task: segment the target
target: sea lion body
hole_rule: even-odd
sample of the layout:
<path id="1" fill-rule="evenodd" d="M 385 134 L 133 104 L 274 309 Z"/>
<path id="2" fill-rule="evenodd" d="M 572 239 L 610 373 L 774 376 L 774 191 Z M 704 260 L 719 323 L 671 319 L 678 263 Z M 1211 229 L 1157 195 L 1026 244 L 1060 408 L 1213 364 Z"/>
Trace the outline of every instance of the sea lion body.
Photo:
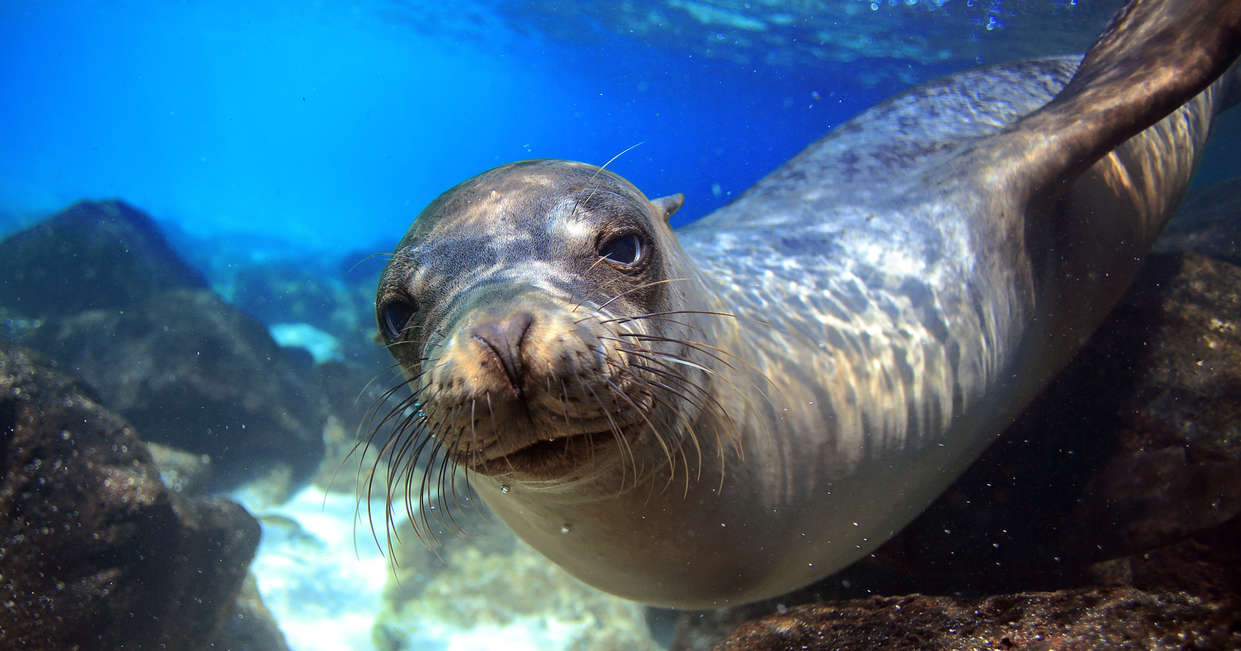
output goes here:
<path id="1" fill-rule="evenodd" d="M 476 491 L 519 536 L 580 579 L 604 590 L 645 603 L 684 608 L 720 607 L 780 594 L 834 572 L 874 549 L 917 515 L 971 462 L 1086 340 L 1121 294 L 1188 182 L 1222 98 L 1220 83 L 1202 90 L 1228 63 L 1216 61 L 1200 82 L 1163 98 L 1167 109 L 1140 107 L 1131 125 L 1105 110 L 1061 131 L 1045 125 L 1106 103 L 1095 92 L 1117 85 L 1114 42 L 1140 26 L 1186 20 L 1193 10 L 1161 19 L 1157 3 L 1135 2 L 1087 56 L 1080 72 L 1076 57 L 1036 60 L 962 73 L 918 88 L 859 115 L 772 173 L 734 203 L 673 234 L 665 222 L 679 200 L 649 200 L 621 178 L 582 164 L 534 160 L 491 170 L 445 193 L 416 220 L 385 270 L 377 303 L 382 329 L 424 412 L 400 430 L 435 435 L 445 457 L 468 468 Z M 1217 47 L 1229 61 L 1237 50 L 1231 26 Z M 1116 99 L 1122 113 L 1138 101 Z"/>

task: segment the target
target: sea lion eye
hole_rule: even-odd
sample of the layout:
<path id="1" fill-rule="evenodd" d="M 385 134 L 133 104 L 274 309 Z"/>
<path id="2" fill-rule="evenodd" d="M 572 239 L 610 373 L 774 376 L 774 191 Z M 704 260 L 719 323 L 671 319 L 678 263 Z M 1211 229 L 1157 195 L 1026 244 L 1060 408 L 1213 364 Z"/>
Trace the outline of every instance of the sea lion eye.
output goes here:
<path id="1" fill-rule="evenodd" d="M 605 241 L 599 248 L 599 256 L 624 265 L 634 265 L 640 260 L 643 252 L 642 240 L 636 234 L 630 233 L 617 236 Z"/>
<path id="2" fill-rule="evenodd" d="M 399 338 L 416 312 L 418 308 L 413 301 L 405 299 L 395 299 L 385 304 L 381 310 L 381 321 L 385 336 L 391 339 Z"/>

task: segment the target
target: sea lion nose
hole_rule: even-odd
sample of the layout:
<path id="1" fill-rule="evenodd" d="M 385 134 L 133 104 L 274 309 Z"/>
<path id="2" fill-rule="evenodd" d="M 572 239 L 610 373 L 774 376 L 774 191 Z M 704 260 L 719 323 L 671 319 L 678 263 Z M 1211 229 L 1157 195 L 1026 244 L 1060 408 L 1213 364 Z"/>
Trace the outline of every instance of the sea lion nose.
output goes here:
<path id="1" fill-rule="evenodd" d="M 534 320 L 533 313 L 526 311 L 518 311 L 498 319 L 485 322 L 475 327 L 470 331 L 470 335 L 487 346 L 502 365 L 505 373 L 512 386 L 520 393 L 524 371 L 521 355 L 522 342 Z"/>

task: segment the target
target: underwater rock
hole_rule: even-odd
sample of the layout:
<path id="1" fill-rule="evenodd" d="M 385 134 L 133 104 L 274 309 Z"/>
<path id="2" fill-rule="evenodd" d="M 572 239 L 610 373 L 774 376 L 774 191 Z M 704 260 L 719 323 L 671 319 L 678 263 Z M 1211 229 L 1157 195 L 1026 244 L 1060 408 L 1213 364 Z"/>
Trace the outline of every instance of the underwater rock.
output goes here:
<path id="1" fill-rule="evenodd" d="M 1183 251 L 1193 251 L 1241 266 L 1241 178 L 1233 178 L 1190 192 L 1156 243 L 1154 251 L 1162 253 L 1173 253 Z"/>
<path id="2" fill-rule="evenodd" d="M 185 499 L 165 488 L 147 450 L 128 423 L 100 406 L 88 388 L 46 365 L 32 354 L 0 340 L 0 512 L 0 648 L 204 648 L 234 608 L 235 599 L 259 539 L 259 525 L 238 505 L 223 500 Z"/>
<path id="3" fill-rule="evenodd" d="M 162 482 L 173 492 L 187 496 L 194 496 L 204 494 L 211 476 L 211 460 L 208 454 L 194 454 L 155 442 L 147 441 L 145 443 L 159 472 Z"/>
<path id="4" fill-rule="evenodd" d="M 1118 373 L 1128 371 L 1133 389 L 1108 396 L 1116 447 L 1101 468 L 1091 475 L 1073 515 L 1075 540 L 1090 540 L 1090 548 L 1103 557 L 1160 546 L 1236 518 L 1241 512 L 1241 268 L 1192 253 L 1176 258 L 1152 258 L 1144 268 L 1138 284 L 1114 317 L 1115 335 L 1092 343 L 1091 354 L 1098 364 L 1124 362 Z"/>
<path id="5" fill-rule="evenodd" d="M 233 281 L 232 300 L 236 306 L 267 324 L 286 323 L 306 323 L 328 332 L 340 331 L 340 325 L 357 324 L 358 316 L 348 313 L 348 307 L 335 297 L 341 290 L 327 280 L 324 273 L 314 271 L 292 261 L 277 261 L 264 264 L 249 265 L 238 270 Z"/>
<path id="6" fill-rule="evenodd" d="M 716 648 L 721 650 L 740 649 L 755 651 L 771 649 L 826 648 L 959 649 L 1234 648 L 1241 643 L 1241 614 L 1183 593 L 1152 594 L 1131 588 L 1108 588 L 1047 593 L 1024 593 L 976 598 L 916 595 L 893 597 L 878 597 L 794 608 L 788 612 L 746 623 Z"/>
<path id="7" fill-rule="evenodd" d="M 169 245 L 153 220 L 144 213 L 121 201 L 82 201 L 39 223 L 0 241 L 0 303 L 27 317 L 45 318 L 60 317 L 91 309 L 122 308 L 142 303 L 157 293 L 182 288 L 206 288 L 206 283 L 201 274 L 187 266 Z"/>
<path id="8" fill-rule="evenodd" d="M 208 291 L 181 290 L 158 294 L 128 310 L 89 310 L 49 322 L 28 332 L 22 342 L 56 359 L 61 366 L 87 381 L 100 395 L 102 402 L 128 419 L 146 439 L 211 457 L 213 471 L 209 488 L 220 491 L 273 473 L 286 477 L 285 492 L 308 480 L 319 466 L 323 453 L 324 397 L 305 367 L 290 362 L 262 325 Z"/>
<path id="9" fill-rule="evenodd" d="M 212 648 L 233 651 L 288 651 L 287 642 L 274 617 L 263 602 L 257 588 L 253 575 L 247 575 L 237 599 L 235 610 L 226 620 L 213 641 Z"/>
<path id="10" fill-rule="evenodd" d="M 374 331 L 374 292 L 383 258 L 373 257 L 368 260 L 361 254 L 345 254 L 338 265 L 330 265 L 318 260 L 284 260 L 246 264 L 235 271 L 229 295 L 236 306 L 272 327 L 274 336 L 284 345 L 298 346 L 310 351 L 319 364 L 326 360 L 355 359 L 368 362 L 376 348 L 372 335 Z M 357 272 L 347 276 L 338 267 L 357 267 Z"/>

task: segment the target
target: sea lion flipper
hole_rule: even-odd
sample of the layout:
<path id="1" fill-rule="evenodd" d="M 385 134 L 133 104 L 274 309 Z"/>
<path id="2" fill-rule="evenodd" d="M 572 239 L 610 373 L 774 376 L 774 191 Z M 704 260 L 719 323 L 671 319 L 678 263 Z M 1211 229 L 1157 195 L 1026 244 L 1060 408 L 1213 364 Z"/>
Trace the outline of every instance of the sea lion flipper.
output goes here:
<path id="1" fill-rule="evenodd" d="M 1070 83 L 1049 104 L 1030 114 L 993 139 L 999 157 L 1010 157 L 1015 150 L 1025 152 L 1015 176 L 1029 180 L 1026 191 L 1032 193 L 1053 180 L 1074 178 L 1110 150 L 1156 122 L 1205 89 L 1241 54 L 1241 0 L 1134 0 L 1119 12 L 1087 53 Z"/>

